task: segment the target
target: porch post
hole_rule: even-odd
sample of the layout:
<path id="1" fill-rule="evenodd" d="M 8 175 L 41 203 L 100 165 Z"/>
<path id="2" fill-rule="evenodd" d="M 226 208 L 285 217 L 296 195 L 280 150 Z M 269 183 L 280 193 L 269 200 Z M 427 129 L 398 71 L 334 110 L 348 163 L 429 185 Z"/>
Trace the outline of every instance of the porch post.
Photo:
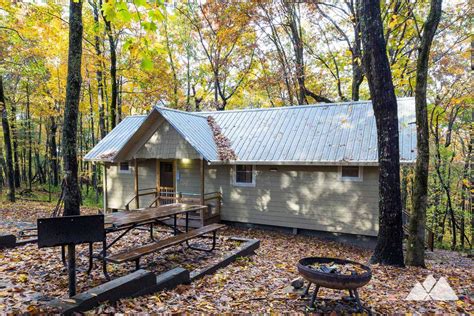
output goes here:
<path id="1" fill-rule="evenodd" d="M 204 159 L 201 159 L 200 173 L 201 177 L 201 181 L 200 190 L 201 188 L 200 197 L 200 201 L 201 205 L 204 205 L 205 184 L 205 166 Z"/>
<path id="2" fill-rule="evenodd" d="M 103 165 L 103 210 L 105 215 L 107 212 L 108 205 L 107 188 L 107 167 L 105 162 Z"/>
<path id="3" fill-rule="evenodd" d="M 155 166 L 156 170 L 155 175 L 156 173 L 156 191 L 155 198 L 158 198 L 160 195 L 160 160 L 158 159 L 156 159 Z M 161 205 L 160 204 L 160 200 L 157 200 L 156 205 L 157 206 Z"/>
<path id="4" fill-rule="evenodd" d="M 138 179 L 138 163 L 136 157 L 134 160 L 134 178 L 135 196 L 135 203 L 137 210 L 140 206 L 139 205 L 139 198 L 138 193 L 139 195 L 139 189 L 138 184 L 139 186 Z"/>

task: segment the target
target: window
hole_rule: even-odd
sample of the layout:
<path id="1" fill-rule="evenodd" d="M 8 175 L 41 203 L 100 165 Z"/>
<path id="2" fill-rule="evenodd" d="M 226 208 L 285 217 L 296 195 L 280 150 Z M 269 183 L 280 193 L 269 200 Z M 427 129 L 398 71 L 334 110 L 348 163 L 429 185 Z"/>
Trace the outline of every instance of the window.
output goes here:
<path id="1" fill-rule="evenodd" d="M 119 173 L 130 173 L 130 167 L 128 162 L 123 162 L 119 163 Z"/>
<path id="2" fill-rule="evenodd" d="M 237 165 L 234 167 L 233 184 L 236 186 L 247 186 L 254 187 L 255 185 L 255 176 L 256 178 L 255 170 L 254 166 L 250 165 Z"/>
<path id="3" fill-rule="evenodd" d="M 362 171 L 362 167 L 356 166 L 340 166 L 339 169 L 339 179 L 345 181 L 361 181 L 363 180 L 362 176 L 363 172 Z"/>

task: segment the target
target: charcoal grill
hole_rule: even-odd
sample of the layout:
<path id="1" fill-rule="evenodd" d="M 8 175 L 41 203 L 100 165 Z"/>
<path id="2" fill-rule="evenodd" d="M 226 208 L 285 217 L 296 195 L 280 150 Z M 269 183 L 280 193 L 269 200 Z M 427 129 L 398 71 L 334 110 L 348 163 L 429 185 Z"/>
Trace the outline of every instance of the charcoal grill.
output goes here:
<path id="1" fill-rule="evenodd" d="M 350 297 L 355 299 L 358 306 L 361 311 L 364 309 L 358 294 L 357 289 L 367 284 L 373 275 L 369 267 L 353 261 L 335 258 L 315 257 L 308 257 L 300 260 L 297 265 L 298 271 L 309 283 L 305 291 L 304 296 L 308 295 L 312 284 L 314 284 L 315 288 L 312 295 L 309 307 L 313 308 L 316 300 L 318 291 L 322 287 L 341 290 L 348 290 Z M 348 264 L 358 265 L 365 272 L 356 274 L 349 275 L 325 272 L 310 268 L 309 266 L 315 264 L 328 264 L 332 262 L 339 265 Z"/>

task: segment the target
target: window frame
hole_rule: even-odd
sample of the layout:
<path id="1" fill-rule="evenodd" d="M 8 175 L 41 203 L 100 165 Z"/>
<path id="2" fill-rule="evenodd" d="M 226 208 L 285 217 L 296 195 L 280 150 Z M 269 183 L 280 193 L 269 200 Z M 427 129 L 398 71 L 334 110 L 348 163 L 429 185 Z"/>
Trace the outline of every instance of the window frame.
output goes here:
<path id="1" fill-rule="evenodd" d="M 340 181 L 357 182 L 362 182 L 363 180 L 363 166 L 345 165 L 347 166 L 339 166 L 338 169 L 338 178 Z M 344 167 L 357 167 L 358 169 L 358 177 L 353 177 L 343 176 L 342 173 Z"/>
<path id="2" fill-rule="evenodd" d="M 126 161 L 124 162 L 119 162 L 117 168 L 118 166 L 118 173 L 125 174 L 130 174 L 131 172 L 131 167 L 130 162 Z M 122 170 L 121 168 L 122 164 L 127 164 L 128 168 L 127 170 Z"/>
<path id="3" fill-rule="evenodd" d="M 252 182 L 237 182 L 237 169 L 236 165 L 232 166 L 231 171 L 231 184 L 236 187 L 255 187 L 256 185 L 256 175 L 257 175 L 256 171 L 256 167 L 255 165 L 245 164 L 239 164 L 237 165 L 245 166 L 250 166 L 252 169 Z"/>

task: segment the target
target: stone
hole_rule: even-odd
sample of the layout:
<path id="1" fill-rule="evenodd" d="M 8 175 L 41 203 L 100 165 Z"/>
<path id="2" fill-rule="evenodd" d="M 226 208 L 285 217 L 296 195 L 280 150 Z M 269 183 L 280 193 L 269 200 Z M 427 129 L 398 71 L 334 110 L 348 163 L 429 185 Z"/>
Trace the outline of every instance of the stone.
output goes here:
<path id="1" fill-rule="evenodd" d="M 298 289 L 302 288 L 304 285 L 304 279 L 300 277 L 299 278 L 293 279 L 290 284 L 293 288 Z"/>

